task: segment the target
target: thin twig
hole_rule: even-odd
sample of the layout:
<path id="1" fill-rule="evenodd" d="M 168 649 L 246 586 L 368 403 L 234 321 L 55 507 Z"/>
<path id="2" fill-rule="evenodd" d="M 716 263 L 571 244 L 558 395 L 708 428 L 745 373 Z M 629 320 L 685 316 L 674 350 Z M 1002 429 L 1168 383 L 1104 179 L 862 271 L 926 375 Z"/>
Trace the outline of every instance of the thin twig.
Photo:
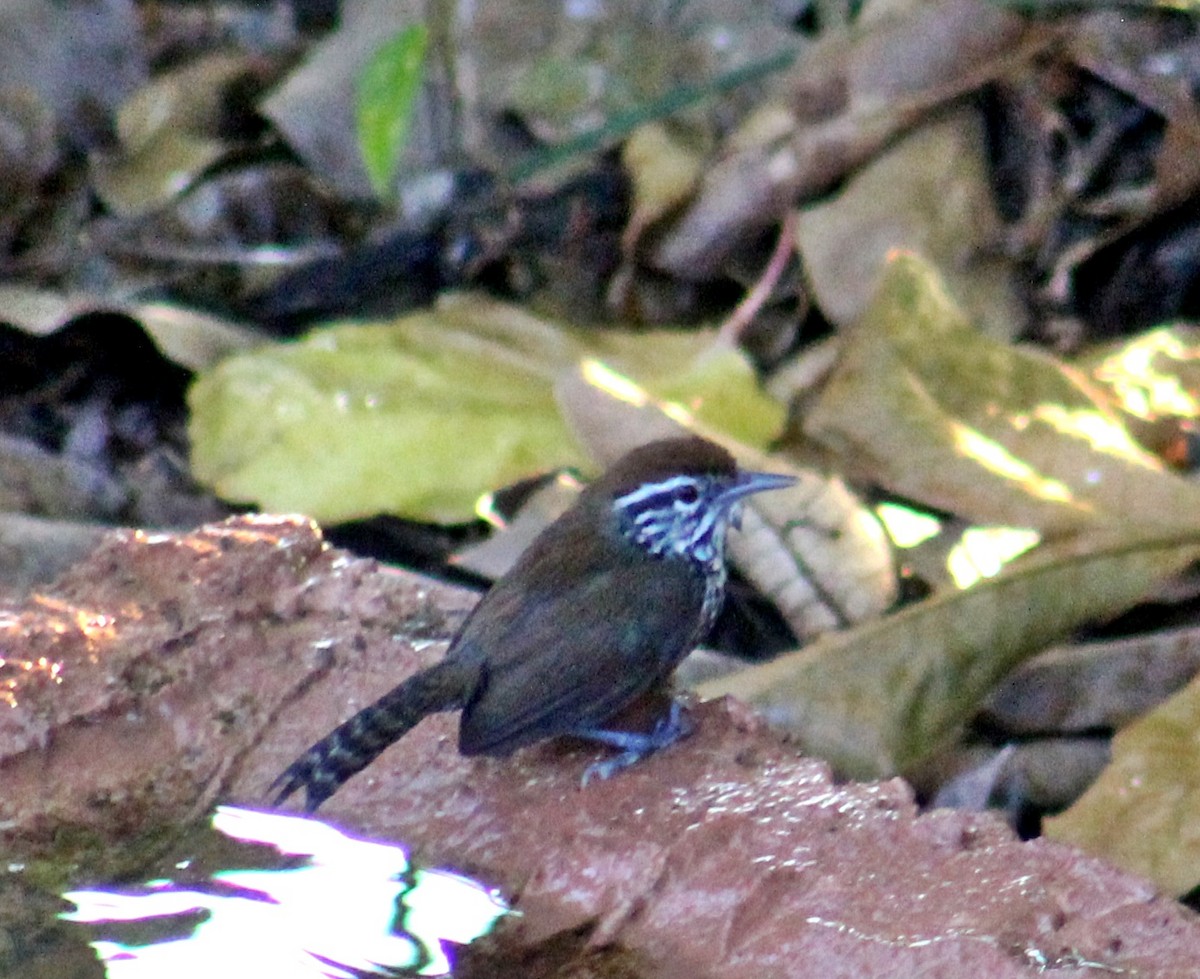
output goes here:
<path id="1" fill-rule="evenodd" d="M 735 347 L 739 342 L 743 333 L 758 314 L 774 290 L 795 248 L 795 210 L 789 207 L 783 217 L 777 242 L 769 261 L 758 280 L 721 326 L 714 344 L 716 348 Z"/>

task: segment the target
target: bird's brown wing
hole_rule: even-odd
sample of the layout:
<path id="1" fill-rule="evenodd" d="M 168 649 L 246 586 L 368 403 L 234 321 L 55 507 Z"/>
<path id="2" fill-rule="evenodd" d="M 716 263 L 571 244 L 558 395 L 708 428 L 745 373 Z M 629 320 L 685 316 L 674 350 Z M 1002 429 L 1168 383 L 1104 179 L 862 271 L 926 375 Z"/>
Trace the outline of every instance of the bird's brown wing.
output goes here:
<path id="1" fill-rule="evenodd" d="M 502 754 L 546 737 L 599 726 L 669 674 L 697 638 L 693 634 L 704 590 L 698 576 L 653 560 L 590 573 L 569 582 L 558 582 L 542 596 L 492 594 L 487 635 L 474 635 L 469 623 L 458 645 L 466 652 L 474 645 L 484 646 L 484 676 L 477 695 L 463 711 L 459 747 L 464 754 Z"/>

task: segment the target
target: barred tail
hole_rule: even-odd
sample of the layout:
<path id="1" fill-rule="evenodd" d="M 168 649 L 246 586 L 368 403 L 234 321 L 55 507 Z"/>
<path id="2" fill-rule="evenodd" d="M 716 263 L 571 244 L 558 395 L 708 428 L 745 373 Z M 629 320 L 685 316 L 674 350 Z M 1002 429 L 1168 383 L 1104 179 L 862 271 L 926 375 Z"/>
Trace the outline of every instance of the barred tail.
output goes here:
<path id="1" fill-rule="evenodd" d="M 410 677 L 310 747 L 273 782 L 267 792 L 277 792 L 272 803 L 278 805 L 301 787 L 306 791 L 305 811 L 313 812 L 346 781 L 364 768 L 428 714 L 462 708 L 480 677 L 480 667 L 452 657 Z"/>

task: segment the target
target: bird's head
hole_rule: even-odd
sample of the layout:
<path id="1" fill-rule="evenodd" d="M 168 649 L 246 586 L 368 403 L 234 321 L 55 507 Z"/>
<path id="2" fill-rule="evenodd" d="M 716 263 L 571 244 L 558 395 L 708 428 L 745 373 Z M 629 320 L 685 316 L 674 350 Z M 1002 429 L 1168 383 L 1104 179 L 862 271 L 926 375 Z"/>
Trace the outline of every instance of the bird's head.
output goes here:
<path id="1" fill-rule="evenodd" d="M 602 493 L 610 500 L 622 532 L 629 540 L 657 556 L 686 558 L 705 565 L 722 559 L 725 531 L 730 523 L 738 527 L 741 501 L 750 494 L 789 486 L 795 481 L 790 476 L 739 470 L 732 456 L 723 448 L 703 438 L 695 436 L 650 442 L 621 457 L 594 486 L 595 492 Z"/>

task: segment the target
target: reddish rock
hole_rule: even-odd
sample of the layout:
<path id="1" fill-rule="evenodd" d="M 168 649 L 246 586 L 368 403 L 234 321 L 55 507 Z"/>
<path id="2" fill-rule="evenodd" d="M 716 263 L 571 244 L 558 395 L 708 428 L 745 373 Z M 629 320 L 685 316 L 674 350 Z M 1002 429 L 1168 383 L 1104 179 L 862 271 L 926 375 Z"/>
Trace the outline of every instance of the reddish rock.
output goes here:
<path id="1" fill-rule="evenodd" d="M 366 833 L 410 842 L 423 859 L 469 872 L 501 886 L 522 912 L 516 939 L 531 944 L 569 930 L 589 928 L 593 945 L 620 944 L 665 977 L 855 976 L 921 977 L 1094 976 L 1099 968 L 1144 976 L 1197 975 L 1200 921 L 1148 884 L 1050 841 L 1023 843 L 988 815 L 943 811 L 918 816 L 905 783 L 833 785 L 823 764 L 799 757 L 735 703 L 697 706 L 694 736 L 610 780 L 579 789 L 580 774 L 602 750 L 564 741 L 535 746 L 509 759 L 462 759 L 455 751 L 455 716 L 431 717 L 327 802 L 321 815 Z M 216 800 L 262 806 L 266 786 L 302 749 L 409 672 L 435 659 L 472 598 L 457 591 L 327 550 L 309 524 L 278 518 L 242 518 L 185 536 L 118 534 L 52 588 L 2 615 L 4 654 L 0 687 L 17 705 L 0 711 L 0 821 L 8 846 L 31 846 L 66 824 L 109 835 L 197 816 Z"/>
<path id="2" fill-rule="evenodd" d="M 0 709 L 0 842 L 48 840 L 64 824 L 107 835 L 195 819 L 218 801 L 279 715 L 289 716 L 297 694 L 327 672 L 350 678 L 363 658 L 385 659 L 392 649 L 446 634 L 473 603 L 471 595 L 440 588 L 437 604 L 428 597 L 434 584 L 408 576 L 397 576 L 326 547 L 314 525 L 294 518 L 246 517 L 180 535 L 119 531 L 50 588 L 0 610 L 0 695 L 10 703 Z"/>

